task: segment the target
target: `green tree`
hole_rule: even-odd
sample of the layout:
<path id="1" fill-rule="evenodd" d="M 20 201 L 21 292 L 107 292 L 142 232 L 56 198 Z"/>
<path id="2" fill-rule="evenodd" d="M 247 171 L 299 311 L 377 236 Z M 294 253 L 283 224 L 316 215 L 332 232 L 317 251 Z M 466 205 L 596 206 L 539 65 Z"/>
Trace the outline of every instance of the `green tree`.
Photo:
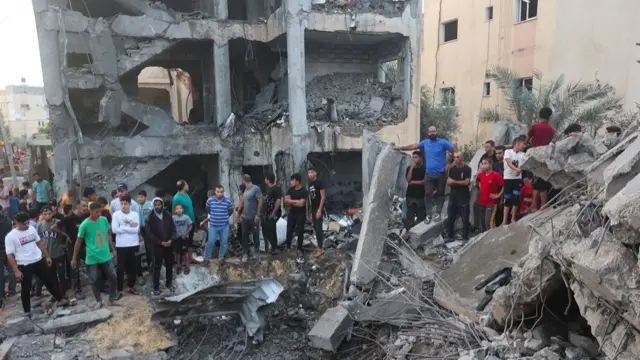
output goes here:
<path id="1" fill-rule="evenodd" d="M 563 75 L 544 83 L 541 72 L 534 72 L 533 85 L 531 90 L 524 86 L 521 78 L 509 69 L 499 66 L 493 66 L 487 76 L 487 78 L 494 81 L 505 95 L 509 108 L 509 113 L 501 113 L 493 109 L 483 109 L 480 116 L 481 121 L 490 122 L 515 119 L 529 127 L 536 121 L 539 109 L 543 107 L 550 107 L 554 112 L 550 124 L 560 131 L 570 123 L 578 123 L 582 125 L 583 131 L 593 133 L 602 126 L 607 116 L 621 108 L 621 97 L 616 96 L 614 87 L 599 81 L 585 82 L 566 82 Z"/>
<path id="2" fill-rule="evenodd" d="M 447 106 L 434 103 L 434 94 L 432 90 L 426 86 L 421 88 L 420 115 L 420 138 L 423 139 L 427 138 L 428 126 L 436 126 L 439 136 L 447 139 L 454 143 L 460 128 L 458 121 L 458 110 L 456 106 Z"/>
<path id="3" fill-rule="evenodd" d="M 51 130 L 50 123 L 47 123 L 45 126 L 41 127 L 38 128 L 38 133 L 50 135 Z"/>

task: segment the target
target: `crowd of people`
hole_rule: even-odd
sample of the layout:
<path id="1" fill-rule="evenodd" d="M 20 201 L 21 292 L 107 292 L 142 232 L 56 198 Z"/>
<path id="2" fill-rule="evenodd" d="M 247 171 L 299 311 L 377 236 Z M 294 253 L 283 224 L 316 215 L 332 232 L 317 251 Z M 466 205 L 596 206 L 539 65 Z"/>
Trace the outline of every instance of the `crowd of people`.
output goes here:
<path id="1" fill-rule="evenodd" d="M 114 305 L 125 294 L 138 294 L 137 279 L 151 272 L 153 289 L 152 295 L 161 296 L 160 277 L 163 265 L 165 269 L 165 288 L 170 292 L 175 292 L 174 273 L 189 274 L 193 259 L 191 254 L 195 229 L 208 227 L 203 265 L 209 265 L 211 261 L 222 262 L 228 256 L 230 228 L 237 223 L 237 238 L 242 245 L 241 262 L 259 258 L 260 228 L 263 234 L 265 251 L 273 256 L 281 251 L 277 237 L 276 224 L 282 215 L 282 206 L 288 208 L 288 217 L 285 250 L 292 249 L 293 238 L 297 237 L 297 262 L 305 262 L 302 250 L 304 226 L 307 219 L 307 206 L 311 209 L 312 219 L 318 243 L 314 256 L 319 257 L 324 254 L 323 245 L 322 219 L 326 197 L 324 186 L 315 169 L 311 168 L 307 171 L 308 185 L 303 187 L 301 174 L 293 174 L 290 178 L 290 187 L 284 195 L 271 172 L 265 175 L 265 193 L 247 174 L 242 177 L 240 202 L 237 206 L 225 193 L 223 186 L 219 185 L 209 192 L 206 207 L 207 216 L 201 222 L 197 221 L 187 181 L 178 180 L 174 196 L 159 190 L 151 201 L 142 189 L 133 200 L 126 183 L 120 183 L 111 194 L 111 201 L 98 195 L 94 188 L 85 188 L 80 198 L 71 191 L 66 192 L 56 201 L 50 183 L 35 173 L 33 187 L 26 181 L 19 193 L 19 206 L 15 211 L 9 201 L 14 191 L 0 183 L 0 235 L 5 240 L 0 243 L 0 309 L 4 306 L 6 298 L 16 293 L 16 281 L 21 284 L 20 297 L 25 314 L 31 314 L 31 297 L 41 297 L 43 286 L 52 296 L 52 300 L 63 306 L 72 306 L 79 300 L 85 299 L 81 279 L 81 268 L 86 267 L 97 307 L 103 306 L 102 293 L 109 294 L 108 303 Z M 5 267 L 9 273 L 8 292 L 5 292 Z M 143 268 L 142 254 L 146 254 L 147 266 Z"/>
<path id="2" fill-rule="evenodd" d="M 549 122 L 553 111 L 546 107 L 539 111 L 538 122 L 529 129 L 527 135 L 516 138 L 513 144 L 496 146 L 494 140 L 489 140 L 484 143 L 485 154 L 481 157 L 476 182 L 472 184 L 472 169 L 465 164 L 463 154 L 455 149 L 454 145 L 445 139 L 438 137 L 436 128 L 432 125 L 428 130 L 428 138 L 416 144 L 395 148 L 401 151 L 413 151 L 411 166 L 407 168 L 406 177 L 408 183 L 404 205 L 405 229 L 409 229 L 422 220 L 427 224 L 440 221 L 444 203 L 446 186 L 450 188 L 447 216 L 446 233 L 449 242 L 456 240 L 455 231 L 455 223 L 459 217 L 462 221 L 462 233 L 459 238 L 464 241 L 469 239 L 471 228 L 470 215 L 476 206 L 480 220 L 477 231 L 486 231 L 500 225 L 506 225 L 516 222 L 524 216 L 543 208 L 547 205 L 552 187 L 550 183 L 541 178 L 534 177 L 532 173 L 520 169 L 527 148 L 549 145 L 555 136 L 555 130 Z M 574 135 L 581 132 L 579 124 L 571 124 L 564 133 L 568 135 Z M 478 187 L 478 196 L 477 203 L 471 203 L 471 189 L 474 185 Z M 449 152 L 452 156 L 447 158 Z"/>

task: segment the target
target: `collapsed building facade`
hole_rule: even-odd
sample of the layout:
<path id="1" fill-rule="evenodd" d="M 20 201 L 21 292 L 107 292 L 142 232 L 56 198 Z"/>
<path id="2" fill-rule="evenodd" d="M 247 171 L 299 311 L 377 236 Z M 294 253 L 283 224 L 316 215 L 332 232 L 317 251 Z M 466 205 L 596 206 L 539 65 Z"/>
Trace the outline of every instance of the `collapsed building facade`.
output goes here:
<path id="1" fill-rule="evenodd" d="M 401 144 L 416 142 L 419 132 L 419 52 L 422 4 L 420 0 L 281 0 L 241 1 L 213 0 L 204 1 L 84 0 L 33 0 L 43 70 L 45 93 L 49 107 L 55 163 L 55 188 L 59 193 L 72 184 L 95 187 L 101 194 L 110 191 L 118 181 L 126 181 L 130 189 L 174 189 L 175 180 L 183 178 L 203 190 L 221 183 L 235 198 L 242 173 L 248 173 L 262 180 L 266 171 L 273 171 L 284 185 L 290 174 L 302 170 L 309 160 L 330 178 L 328 194 L 340 166 L 348 180 L 335 182 L 334 194 L 345 194 L 339 187 L 361 182 L 360 165 L 363 129 L 376 130 L 384 139 Z M 170 85 L 182 81 L 188 92 L 186 100 L 146 86 L 138 77 L 149 67 L 166 69 Z M 189 114 L 188 124 L 182 115 L 177 119 L 175 113 Z"/>

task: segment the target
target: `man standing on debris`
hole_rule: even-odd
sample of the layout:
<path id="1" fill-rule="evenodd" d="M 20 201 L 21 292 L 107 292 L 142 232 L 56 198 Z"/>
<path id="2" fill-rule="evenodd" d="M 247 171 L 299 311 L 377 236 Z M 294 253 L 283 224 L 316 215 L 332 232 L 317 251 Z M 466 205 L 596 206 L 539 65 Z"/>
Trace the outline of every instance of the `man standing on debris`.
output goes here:
<path id="1" fill-rule="evenodd" d="M 523 150 L 525 145 L 525 139 L 519 137 L 515 139 L 512 149 L 508 149 L 505 153 L 504 160 L 504 204 L 503 225 L 508 225 L 510 219 L 514 224 L 516 221 L 520 203 L 520 192 L 522 181 L 520 166 L 524 158 L 524 154 Z"/>
<path id="2" fill-rule="evenodd" d="M 301 175 L 298 173 L 291 175 L 291 187 L 289 188 L 285 197 L 285 205 L 289 207 L 289 212 L 287 216 L 287 224 L 286 247 L 287 251 L 291 249 L 294 232 L 297 237 L 297 248 L 298 254 L 297 261 L 300 263 L 304 262 L 303 243 L 304 225 L 306 221 L 306 201 L 308 194 L 307 190 L 301 185 Z"/>
<path id="3" fill-rule="evenodd" d="M 54 275 L 61 293 L 65 294 L 69 287 L 67 283 L 66 260 L 65 250 L 69 242 L 68 236 L 57 229 L 57 225 L 58 221 L 54 220 L 53 213 L 50 208 L 43 207 L 41 211 L 41 218 L 36 227 L 38 234 L 45 245 L 48 253 L 52 260 L 52 264 L 50 270 Z M 43 284 L 39 277 L 36 282 L 36 293 L 40 294 Z"/>
<path id="4" fill-rule="evenodd" d="M 478 203 L 482 209 L 481 212 L 483 219 L 480 224 L 482 233 L 497 226 L 495 222 L 498 211 L 498 207 L 503 195 L 503 177 L 496 171 L 492 167 L 493 163 L 492 158 L 488 157 L 481 160 L 481 172 L 478 173 L 476 180 L 479 186 L 479 196 Z"/>
<path id="5" fill-rule="evenodd" d="M 428 134 L 429 138 L 422 141 L 418 144 L 414 144 L 402 147 L 396 147 L 396 150 L 402 151 L 415 150 L 420 149 L 425 157 L 426 169 L 426 174 L 424 179 L 426 216 L 424 222 L 428 224 L 432 219 L 433 205 L 435 201 L 436 208 L 436 212 L 433 216 L 433 220 L 438 223 L 441 219 L 441 215 L 444 202 L 444 195 L 447 182 L 447 176 L 446 172 L 449 167 L 447 160 L 447 151 L 451 153 L 455 151 L 454 145 L 445 139 L 437 137 L 437 130 L 435 126 L 428 127 Z"/>
<path id="6" fill-rule="evenodd" d="M 218 256 L 219 261 L 223 260 L 227 251 L 229 231 L 229 217 L 233 214 L 234 208 L 232 200 L 224 195 L 224 187 L 218 184 L 215 189 L 215 196 L 211 196 L 206 203 L 206 208 L 209 215 L 201 224 L 201 228 L 206 221 L 209 221 L 208 236 L 205 253 L 205 265 L 207 265 L 213 256 L 213 249 L 215 244 L 218 239 L 220 244 Z"/>
<path id="7" fill-rule="evenodd" d="M 33 188 L 35 195 L 36 201 L 36 205 L 39 209 L 48 204 L 54 197 L 53 190 L 51 186 L 47 180 L 42 179 L 39 173 L 35 172 L 33 176 L 34 178 Z"/>
<path id="8" fill-rule="evenodd" d="M 118 260 L 117 269 L 117 286 L 120 298 L 123 294 L 124 282 L 124 276 L 126 271 L 127 278 L 128 292 L 134 295 L 138 294 L 135 288 L 137 269 L 137 263 L 136 254 L 139 250 L 140 246 L 140 215 L 131 210 L 131 206 L 132 200 L 129 194 L 120 197 L 120 209 L 113 214 L 112 219 L 112 232 L 117 235 L 118 239 L 116 243 L 116 247 Z"/>
<path id="9" fill-rule="evenodd" d="M 4 306 L 6 295 L 12 296 L 16 291 L 16 280 L 7 258 L 4 239 L 6 238 L 7 234 L 12 231 L 13 227 L 11 219 L 5 216 L 0 215 L 0 311 Z M 5 269 L 6 267 L 9 277 L 8 294 L 5 294 Z"/>
<path id="10" fill-rule="evenodd" d="M 117 290 L 117 277 L 113 260 L 117 258 L 116 248 L 113 243 L 112 234 L 109 223 L 106 218 L 100 215 L 103 208 L 98 202 L 93 202 L 89 208 L 90 212 L 90 216 L 80 225 L 71 264 L 73 269 L 78 266 L 79 254 L 83 244 L 86 246 L 86 254 L 85 263 L 87 266 L 91 280 L 93 294 L 100 308 L 102 305 L 101 290 L 102 284 L 102 277 L 106 277 L 109 283 L 109 304 L 112 305 L 118 299 Z"/>
<path id="11" fill-rule="evenodd" d="M 408 231 L 417 223 L 422 221 L 426 218 L 425 201 L 424 203 L 425 193 L 424 181 L 425 175 L 425 167 L 423 161 L 422 153 L 419 151 L 414 151 L 412 154 L 412 165 L 406 169 L 406 179 L 408 184 L 406 192 L 406 228 L 407 232 L 405 238 L 408 239 Z"/>
<path id="12" fill-rule="evenodd" d="M 196 222 L 193 202 L 189 194 L 189 184 L 184 180 L 179 180 L 176 185 L 178 191 L 174 196 L 172 202 L 172 212 L 175 212 L 177 205 L 181 205 L 186 216 L 188 216 L 191 222 L 191 226 L 185 240 L 181 240 L 181 245 L 180 256 L 184 258 L 184 273 L 188 275 L 190 271 L 191 255 L 188 250 L 192 245 Z"/>
<path id="13" fill-rule="evenodd" d="M 259 255 L 259 233 L 260 217 L 263 201 L 263 197 L 261 189 L 253 183 L 250 175 L 246 174 L 242 176 L 242 184 L 244 184 L 246 188 L 243 197 L 242 230 L 242 243 L 243 251 L 242 262 L 247 262 L 250 254 L 249 245 L 249 236 L 253 239 L 254 250 L 251 254 L 252 259 L 257 259 Z"/>
<path id="14" fill-rule="evenodd" d="M 147 270 L 150 271 L 153 258 L 152 248 L 152 244 L 149 244 L 144 236 L 145 219 L 149 216 L 153 210 L 153 206 L 152 202 L 148 200 L 147 196 L 147 192 L 144 190 L 139 190 L 137 197 L 137 201 L 140 207 L 141 212 L 140 215 L 140 235 L 142 236 L 145 247 Z M 138 276 L 143 276 L 142 255 L 138 256 Z"/>
<path id="15" fill-rule="evenodd" d="M 492 166 L 493 170 L 497 172 L 502 176 L 503 176 L 504 172 L 504 155 L 506 150 L 506 146 L 500 145 L 495 148 L 495 152 L 496 160 L 493 164 Z"/>
<path id="16" fill-rule="evenodd" d="M 53 226 L 52 229 L 56 229 L 61 226 L 70 241 L 70 252 L 67 254 L 68 258 L 68 262 L 72 260 L 74 250 L 77 239 L 79 227 L 82 223 L 89 215 L 89 210 L 87 200 L 83 199 L 76 201 L 75 207 L 72 212 L 63 219 L 61 223 Z M 72 285 L 75 291 L 76 299 L 81 300 L 85 300 L 85 295 L 82 289 L 79 265 L 76 268 L 72 270 Z M 86 256 L 86 249 L 83 243 L 81 246 L 79 259 L 84 259 Z"/>
<path id="17" fill-rule="evenodd" d="M 174 257 L 172 246 L 172 237 L 175 232 L 175 226 L 170 212 L 164 209 L 164 201 L 159 197 L 153 198 L 153 211 L 145 220 L 145 234 L 148 238 L 150 243 L 154 244 L 153 293 L 154 297 L 161 295 L 160 286 L 160 272 L 164 262 L 165 270 L 166 287 L 172 292 L 175 292 L 172 282 Z"/>
<path id="18" fill-rule="evenodd" d="M 553 113 L 550 108 L 544 107 L 539 112 L 539 122 L 532 125 L 527 135 L 525 142 L 533 147 L 545 146 L 551 143 L 555 134 L 555 129 L 548 123 Z M 543 209 L 548 201 L 548 194 L 552 187 L 550 183 L 541 178 L 535 177 L 533 184 L 533 203 L 530 209 L 531 212 L 535 212 L 539 209 Z"/>
<path id="19" fill-rule="evenodd" d="M 448 236 L 450 241 L 455 240 L 454 234 L 455 228 L 455 222 L 458 216 L 462 219 L 463 227 L 462 240 L 469 240 L 469 231 L 470 225 L 469 221 L 470 211 L 470 184 L 472 171 L 470 167 L 465 164 L 463 156 L 461 152 L 455 152 L 453 166 L 449 167 L 447 183 L 451 189 L 448 207 Z"/>
<path id="20" fill-rule="evenodd" d="M 265 240 L 265 252 L 269 252 L 269 244 L 271 247 L 271 255 L 277 255 L 279 252 L 278 248 L 277 229 L 277 222 L 281 216 L 281 208 L 282 190 L 276 183 L 275 175 L 272 173 L 267 173 L 265 177 L 265 182 L 268 188 L 267 190 L 265 202 L 265 212 L 262 226 L 263 236 Z"/>
<path id="21" fill-rule="evenodd" d="M 55 277 L 55 273 L 51 271 L 52 261 L 43 242 L 41 240 L 35 228 L 28 225 L 29 221 L 29 215 L 25 213 L 17 213 L 15 219 L 16 227 L 8 233 L 4 240 L 7 257 L 9 263 L 17 280 L 21 282 L 21 300 L 25 314 L 30 317 L 31 306 L 30 294 L 34 275 L 38 277 L 53 297 L 63 306 L 69 304 L 68 300 L 63 299 Z"/>
<path id="22" fill-rule="evenodd" d="M 315 234 L 317 241 L 317 248 L 314 254 L 314 257 L 319 257 L 324 254 L 323 243 L 323 220 L 322 213 L 326 198 L 326 191 L 323 183 L 317 176 L 317 172 L 315 168 L 311 167 L 308 170 L 308 190 L 311 207 L 312 221 Z"/>

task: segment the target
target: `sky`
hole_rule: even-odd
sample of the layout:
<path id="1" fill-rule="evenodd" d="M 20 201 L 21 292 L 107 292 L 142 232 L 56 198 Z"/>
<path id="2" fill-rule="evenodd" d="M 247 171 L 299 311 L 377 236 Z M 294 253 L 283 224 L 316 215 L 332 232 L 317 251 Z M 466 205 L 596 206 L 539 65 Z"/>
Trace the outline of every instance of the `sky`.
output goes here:
<path id="1" fill-rule="evenodd" d="M 31 0 L 0 0 L 0 43 L 2 47 L 0 54 L 0 89 L 8 85 L 21 85 L 21 78 L 25 78 L 27 85 L 42 86 L 42 74 L 36 28 Z"/>

